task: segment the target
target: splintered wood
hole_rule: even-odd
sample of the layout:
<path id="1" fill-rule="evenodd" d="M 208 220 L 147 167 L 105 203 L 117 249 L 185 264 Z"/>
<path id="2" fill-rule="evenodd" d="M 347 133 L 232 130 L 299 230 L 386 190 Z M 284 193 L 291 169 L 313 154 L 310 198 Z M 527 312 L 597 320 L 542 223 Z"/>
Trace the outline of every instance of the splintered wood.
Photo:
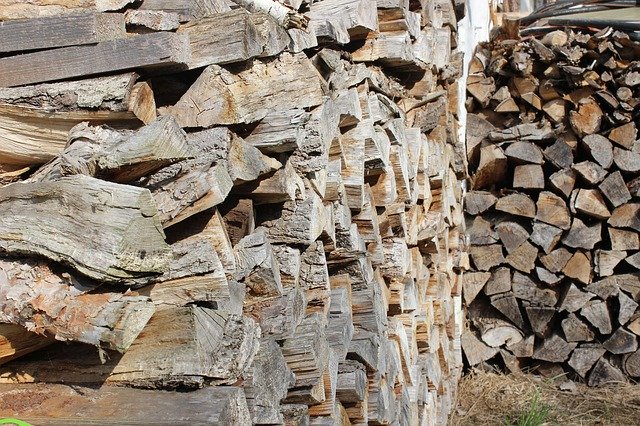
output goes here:
<path id="1" fill-rule="evenodd" d="M 546 29 L 542 37 L 515 38 L 500 30 L 493 41 L 479 47 L 471 61 L 467 106 L 470 115 L 467 150 L 473 190 L 465 198 L 473 273 L 464 275 L 465 298 L 472 326 L 462 339 L 468 365 L 496 364 L 512 371 L 535 367 L 554 376 L 565 373 L 592 386 L 639 377 L 638 360 L 638 303 L 640 299 L 639 224 L 640 143 L 637 139 L 638 74 L 640 45 L 624 33 L 608 29 L 594 34 Z"/>
<path id="2" fill-rule="evenodd" d="M 457 51 L 457 20 L 464 16 L 464 1 L 275 0 L 33 0 L 20 6 L 0 0 L 0 343 L 0 417 L 15 417 L 38 424 L 326 424 L 431 425 L 447 423 L 462 368 L 462 271 L 468 267 L 462 199 L 466 168 L 463 142 L 458 137 L 458 82 L 462 73 L 462 54 Z M 606 205 L 612 198 L 623 207 L 626 195 L 617 186 L 636 167 L 626 145 L 630 129 L 619 128 L 608 151 L 589 143 L 597 161 L 573 172 L 597 179 L 603 195 L 586 190 L 576 194 L 576 210 L 621 224 L 626 217 Z M 543 152 L 533 141 L 502 154 L 497 146 L 478 153 L 487 168 L 500 171 L 513 157 L 523 160 L 516 182 L 523 191 L 544 186 Z M 492 242 L 490 253 L 472 252 L 473 259 L 488 270 L 505 261 L 522 271 L 532 270 L 537 246 L 514 244 L 525 231 L 515 222 L 498 234 L 513 234 L 514 248 L 504 257 L 488 223 L 472 237 Z M 569 259 L 562 266 L 582 278 L 581 261 L 597 261 L 602 272 L 614 270 L 634 242 L 624 234 L 634 221 L 609 229 L 616 249 Z M 469 204 L 478 214 L 496 208 L 534 218 L 540 209 L 479 191 Z M 469 303 L 489 281 L 498 296 L 501 286 L 487 271 L 464 284 Z M 620 353 L 631 346 L 628 334 L 619 333 L 605 346 Z M 565 217 L 553 214 L 558 200 L 549 195 L 545 223 L 551 228 Z M 501 337 L 509 325 L 503 320 L 492 341 L 517 341 L 518 332 Z M 625 307 L 624 319 L 634 310 L 634 299 L 615 295 Z M 520 290 L 513 297 L 547 298 L 551 295 Z M 615 163 L 621 174 L 604 177 L 599 171 Z M 601 305 L 592 305 L 590 315 L 603 326 Z M 496 183 L 495 176 L 485 172 L 474 184 Z M 560 237 L 542 227 L 539 238 L 545 241 Z M 577 337 L 583 331 L 575 321 L 565 324 Z M 488 80 L 474 92 L 479 97 L 494 84 Z M 506 298 L 501 309 L 516 313 Z"/>

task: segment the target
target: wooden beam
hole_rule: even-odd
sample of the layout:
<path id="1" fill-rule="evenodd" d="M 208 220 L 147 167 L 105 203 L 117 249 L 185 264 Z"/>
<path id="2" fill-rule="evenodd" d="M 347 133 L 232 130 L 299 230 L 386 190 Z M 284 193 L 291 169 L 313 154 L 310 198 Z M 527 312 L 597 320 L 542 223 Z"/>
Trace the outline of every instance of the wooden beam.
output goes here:
<path id="1" fill-rule="evenodd" d="M 151 69 L 161 67 L 177 69 L 185 69 L 190 57 L 188 38 L 184 35 L 162 32 L 131 36 L 127 38 L 108 41 L 86 46 L 75 46 L 36 52 L 10 57 L 0 58 L 0 87 L 9 87 L 64 79 L 139 68 Z M 90 62 L 85 59 L 94 58 Z"/>
<path id="2" fill-rule="evenodd" d="M 122 14 L 91 14 L 77 14 L 65 16 L 47 17 L 24 20 L 13 20 L 5 21 L 0 28 L 0 53 L 15 52 L 92 44 L 126 37 L 124 18 Z"/>

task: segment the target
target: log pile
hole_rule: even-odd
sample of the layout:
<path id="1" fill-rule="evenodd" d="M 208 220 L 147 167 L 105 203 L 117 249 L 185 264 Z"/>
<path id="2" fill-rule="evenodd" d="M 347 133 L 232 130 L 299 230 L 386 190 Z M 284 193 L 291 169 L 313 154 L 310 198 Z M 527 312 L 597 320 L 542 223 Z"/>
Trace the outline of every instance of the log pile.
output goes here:
<path id="1" fill-rule="evenodd" d="M 461 271 L 467 267 L 461 197 L 466 171 L 465 152 L 457 133 L 458 85 L 463 59 L 456 51 L 458 21 L 464 12 L 464 2 L 448 0 L 226 1 L 34 0 L 17 8 L 0 0 L 0 158 L 0 415 L 53 424 L 443 424 L 452 405 L 461 368 Z"/>
<path id="2" fill-rule="evenodd" d="M 516 22 L 507 22 L 492 42 L 480 47 L 471 62 L 467 104 L 469 113 L 467 147 L 472 186 L 464 201 L 473 271 L 465 275 L 464 294 L 472 327 L 461 339 L 468 364 L 496 363 L 513 371 L 535 366 L 554 375 L 566 373 L 593 386 L 639 376 L 640 296 L 640 221 L 640 144 L 637 133 L 640 75 L 640 44 L 622 32 L 607 29 L 597 32 L 549 29 L 537 36 L 518 39 Z"/>

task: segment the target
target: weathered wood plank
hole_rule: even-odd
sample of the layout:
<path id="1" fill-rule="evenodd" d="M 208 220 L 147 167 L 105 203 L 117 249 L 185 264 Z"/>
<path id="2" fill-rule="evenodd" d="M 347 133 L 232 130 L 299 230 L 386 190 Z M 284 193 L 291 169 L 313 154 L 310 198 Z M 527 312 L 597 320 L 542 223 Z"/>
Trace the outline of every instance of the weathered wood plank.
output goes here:
<path id="1" fill-rule="evenodd" d="M 209 387 L 193 392 L 171 392 L 112 387 L 90 388 L 52 384 L 1 384 L 0 391 L 3 405 L 0 409 L 0 415 L 4 416 L 18 417 L 33 424 L 68 425 L 85 425 L 89 424 L 118 425 L 124 423 L 135 425 L 146 425 L 150 423 L 161 425 L 178 424 L 250 424 L 251 420 L 242 388 L 233 387 Z M 25 400 L 33 400 L 37 395 L 38 403 L 23 404 Z"/>
<path id="2" fill-rule="evenodd" d="M 37 18 L 26 20 L 13 20 L 5 21 L 0 27 L 0 52 L 15 52 L 71 46 L 92 44 L 115 39 L 126 38 L 123 14 L 75 14 L 66 16 Z"/>
<path id="3" fill-rule="evenodd" d="M 23 55 L 0 58 L 0 87 L 9 87 L 64 79 L 139 68 L 152 68 L 163 67 L 184 69 L 190 58 L 188 40 L 187 36 L 170 33 L 160 32 L 156 33 L 138 35 L 126 38 L 102 42 L 94 45 L 65 47 L 57 49 L 28 53 Z M 85 58 L 94 58 L 90 62 Z"/>

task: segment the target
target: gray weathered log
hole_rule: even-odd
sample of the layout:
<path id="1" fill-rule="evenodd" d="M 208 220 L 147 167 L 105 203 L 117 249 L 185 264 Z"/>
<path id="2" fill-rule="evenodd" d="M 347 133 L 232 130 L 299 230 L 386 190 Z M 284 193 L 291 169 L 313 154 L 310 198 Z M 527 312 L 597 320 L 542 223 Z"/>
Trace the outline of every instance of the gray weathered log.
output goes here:
<path id="1" fill-rule="evenodd" d="M 86 275 L 100 281 L 115 283 L 168 271 L 172 251 L 165 242 L 156 206 L 148 190 L 136 187 L 107 182 L 83 175 L 76 175 L 62 178 L 54 182 L 17 183 L 0 188 L 0 248 L 7 253 L 40 255 L 69 265 Z"/>
<path id="2" fill-rule="evenodd" d="M 172 117 L 162 117 L 137 131 L 115 130 L 105 126 L 93 127 L 83 122 L 70 130 L 68 146 L 56 159 L 39 169 L 30 179 L 34 181 L 53 181 L 67 175 L 82 174 L 122 183 L 134 181 L 172 163 L 195 157 L 196 153 L 187 143 L 186 135 Z"/>
<path id="3" fill-rule="evenodd" d="M 32 424 L 45 423 L 52 425 L 83 425 L 92 424 L 115 425 L 125 423 L 133 425 L 186 423 L 191 424 L 250 424 L 251 419 L 242 389 L 235 387 L 209 387 L 193 392 L 167 392 L 156 390 L 144 390 L 104 386 L 99 388 L 83 387 L 41 383 L 42 384 L 0 384 L 0 395 L 4 403 L 0 410 L 1 416 L 16 416 Z M 39 396 L 38 402 L 26 405 L 20 402 L 35 396 Z"/>
<path id="4" fill-rule="evenodd" d="M 170 33 L 160 32 L 101 42 L 94 45 L 65 47 L 57 49 L 34 52 L 0 59 L 0 87 L 9 87 L 99 74 L 109 72 L 114 72 L 136 68 L 156 68 L 160 67 L 184 69 L 190 55 L 187 36 Z M 96 59 L 87 62 L 88 57 Z"/>

